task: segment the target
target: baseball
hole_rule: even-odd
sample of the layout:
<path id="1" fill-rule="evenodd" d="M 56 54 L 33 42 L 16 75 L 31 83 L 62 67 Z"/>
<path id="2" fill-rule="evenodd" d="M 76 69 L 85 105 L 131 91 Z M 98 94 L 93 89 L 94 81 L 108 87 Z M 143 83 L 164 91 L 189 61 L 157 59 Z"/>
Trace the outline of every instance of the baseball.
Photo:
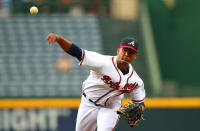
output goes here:
<path id="1" fill-rule="evenodd" d="M 38 12 L 38 8 L 36 6 L 32 6 L 30 9 L 30 13 L 33 15 L 36 15 Z"/>

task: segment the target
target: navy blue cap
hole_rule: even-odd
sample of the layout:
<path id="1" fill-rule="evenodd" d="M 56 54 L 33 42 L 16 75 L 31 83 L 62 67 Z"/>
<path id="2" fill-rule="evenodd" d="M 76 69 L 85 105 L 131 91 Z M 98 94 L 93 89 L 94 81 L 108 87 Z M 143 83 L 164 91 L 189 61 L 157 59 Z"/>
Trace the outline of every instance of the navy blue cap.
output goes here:
<path id="1" fill-rule="evenodd" d="M 132 49 L 137 52 L 138 52 L 139 43 L 138 42 L 135 38 L 129 37 L 128 37 L 124 39 L 120 42 L 120 48 L 128 48 Z"/>

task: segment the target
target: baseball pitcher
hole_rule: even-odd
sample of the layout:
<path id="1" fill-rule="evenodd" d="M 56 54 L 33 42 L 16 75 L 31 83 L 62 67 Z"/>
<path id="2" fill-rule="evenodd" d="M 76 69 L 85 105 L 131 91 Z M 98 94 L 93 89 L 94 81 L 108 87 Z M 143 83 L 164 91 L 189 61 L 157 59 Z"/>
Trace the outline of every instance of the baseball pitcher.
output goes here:
<path id="1" fill-rule="evenodd" d="M 99 53 L 82 49 L 70 41 L 57 34 L 51 33 L 47 35 L 48 42 L 51 46 L 56 41 L 64 51 L 78 59 L 80 66 L 84 66 L 90 70 L 90 73 L 87 79 L 83 82 L 82 87 L 82 97 L 80 106 L 79 106 L 76 124 L 76 131 L 95 131 L 96 127 L 98 131 L 113 131 L 115 128 L 119 119 L 120 115 L 124 116 L 128 120 L 128 124 L 135 127 L 142 118 L 144 111 L 144 105 L 145 93 L 144 84 L 142 80 L 138 75 L 130 63 L 137 57 L 138 52 L 138 48 L 139 42 L 134 38 L 125 38 L 120 42 L 120 46 L 117 50 L 117 56 L 111 56 L 99 54 Z M 121 102 L 124 96 L 124 93 L 130 93 L 132 101 L 133 102 L 123 107 Z"/>

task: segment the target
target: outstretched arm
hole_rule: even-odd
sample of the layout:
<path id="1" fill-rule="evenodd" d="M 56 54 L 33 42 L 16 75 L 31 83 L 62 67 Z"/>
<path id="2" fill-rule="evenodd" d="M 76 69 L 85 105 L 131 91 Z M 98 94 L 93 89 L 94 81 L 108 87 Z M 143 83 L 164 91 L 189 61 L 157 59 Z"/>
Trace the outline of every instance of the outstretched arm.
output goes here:
<path id="1" fill-rule="evenodd" d="M 81 61 L 82 57 L 82 52 L 81 48 L 80 48 L 74 44 L 70 41 L 59 35 L 53 33 L 49 33 L 51 34 L 48 34 L 46 39 L 48 40 L 48 44 L 52 45 L 54 42 L 57 42 L 62 49 L 69 54 L 75 57 L 80 61 Z"/>
<path id="2" fill-rule="evenodd" d="M 51 34 L 48 34 L 46 39 L 48 40 L 48 44 L 51 45 L 55 42 L 57 42 L 63 50 L 67 52 L 71 47 L 72 46 L 72 42 L 59 35 L 53 33 L 49 33 Z"/>

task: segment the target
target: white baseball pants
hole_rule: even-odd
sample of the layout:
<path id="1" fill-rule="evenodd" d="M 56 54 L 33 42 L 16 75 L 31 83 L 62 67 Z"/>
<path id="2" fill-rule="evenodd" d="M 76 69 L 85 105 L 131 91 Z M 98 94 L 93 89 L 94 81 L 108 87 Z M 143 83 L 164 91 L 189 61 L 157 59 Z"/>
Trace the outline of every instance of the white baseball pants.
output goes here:
<path id="1" fill-rule="evenodd" d="M 114 131 L 115 128 L 119 119 L 120 115 L 118 115 L 115 111 L 121 107 L 121 100 L 111 100 L 110 104 L 106 107 L 96 106 L 86 98 L 83 95 L 82 97 L 81 104 L 80 104 L 77 117 L 76 126 L 76 131 L 95 131 L 96 127 L 97 129 L 97 131 Z"/>

